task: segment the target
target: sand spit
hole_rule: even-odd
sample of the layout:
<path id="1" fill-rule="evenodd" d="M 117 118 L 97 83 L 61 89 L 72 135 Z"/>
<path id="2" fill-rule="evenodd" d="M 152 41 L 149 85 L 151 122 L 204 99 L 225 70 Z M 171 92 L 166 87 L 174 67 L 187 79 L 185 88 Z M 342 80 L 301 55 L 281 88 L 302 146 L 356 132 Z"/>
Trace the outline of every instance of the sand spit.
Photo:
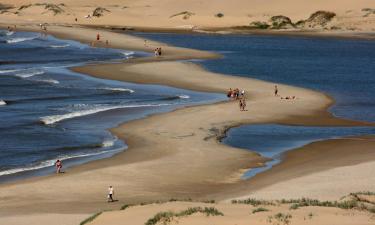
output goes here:
<path id="1" fill-rule="evenodd" d="M 231 101 L 209 105 L 190 107 L 129 122 L 111 130 L 117 136 L 125 140 L 130 149 L 112 158 L 96 161 L 70 169 L 65 174 L 30 179 L 0 186 L 0 215 L 6 224 L 22 224 L 26 217 L 29 224 L 43 224 L 44 219 L 49 218 L 47 224 L 58 219 L 63 213 L 74 220 L 78 217 L 83 219 L 84 215 L 107 209 L 117 209 L 126 204 L 147 201 L 166 200 L 172 198 L 188 198 L 201 199 L 216 193 L 215 199 L 223 199 L 232 194 L 232 190 L 241 190 L 237 193 L 245 197 L 245 187 L 248 195 L 254 188 L 240 179 L 244 170 L 262 165 L 266 159 L 255 153 L 222 145 L 218 140 L 228 128 L 245 123 L 283 123 L 321 125 L 329 124 L 342 125 L 359 125 L 363 123 L 336 119 L 326 112 L 327 107 L 332 103 L 332 99 L 321 93 L 291 86 L 279 85 L 280 94 L 298 96 L 297 100 L 287 101 L 273 96 L 273 84 L 259 80 L 227 76 L 209 72 L 191 63 L 177 62 L 170 60 L 196 58 L 210 58 L 219 56 L 211 53 L 168 46 L 164 44 L 149 41 L 146 47 L 143 39 L 105 31 L 99 31 L 104 40 L 110 40 L 110 47 L 151 52 L 156 47 L 162 46 L 164 53 L 162 57 L 153 57 L 116 64 L 93 65 L 74 69 L 101 78 L 143 83 L 157 83 L 190 89 L 224 93 L 230 87 L 236 87 L 247 90 L 248 111 L 239 114 L 237 102 Z M 49 26 L 49 32 L 59 37 L 73 39 L 90 44 L 99 30 L 69 27 Z M 109 204 L 106 201 L 106 191 L 109 185 L 114 185 L 117 201 Z M 27 26 L 22 28 L 38 31 L 38 27 Z M 334 189 L 338 186 L 332 180 L 330 188 Z M 354 179 L 359 174 L 351 174 L 347 179 Z M 343 161 L 342 166 L 353 164 Z M 313 169 L 306 174 L 315 173 Z M 75 223 L 67 221 L 64 225 Z"/>

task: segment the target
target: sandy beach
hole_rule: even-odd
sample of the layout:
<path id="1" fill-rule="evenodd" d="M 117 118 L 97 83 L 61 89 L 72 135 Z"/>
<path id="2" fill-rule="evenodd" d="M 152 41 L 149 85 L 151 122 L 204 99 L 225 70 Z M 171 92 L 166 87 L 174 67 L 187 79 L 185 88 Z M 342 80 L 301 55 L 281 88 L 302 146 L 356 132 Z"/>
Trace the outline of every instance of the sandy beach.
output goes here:
<path id="1" fill-rule="evenodd" d="M 189 62 L 174 61 L 181 59 L 203 59 L 219 57 L 215 54 L 194 50 L 174 47 L 150 41 L 146 47 L 143 39 L 107 31 L 100 31 L 102 38 L 110 40 L 110 47 L 131 50 L 150 52 L 156 47 L 163 47 L 163 56 L 132 60 L 123 63 L 92 65 L 72 69 L 75 71 L 106 79 L 148 84 L 161 84 L 193 90 L 225 93 L 230 86 L 245 89 L 248 100 L 248 111 L 238 114 L 238 102 L 230 101 L 208 105 L 182 108 L 172 112 L 152 116 L 124 124 L 111 130 L 118 137 L 125 140 L 129 147 L 126 151 L 111 158 L 92 162 L 69 169 L 65 174 L 34 178 L 0 186 L 0 217 L 9 224 L 49 224 L 51 220 L 65 219 L 63 224 L 75 224 L 94 212 L 111 209 L 119 209 L 123 204 L 146 202 L 175 198 L 184 199 L 188 198 L 201 199 L 214 198 L 220 200 L 251 196 L 268 197 L 277 199 L 286 195 L 292 197 L 300 196 L 327 199 L 336 199 L 353 191 L 373 189 L 374 181 L 369 170 L 362 172 L 367 168 L 374 168 L 373 164 L 374 154 L 371 150 L 375 145 L 373 136 L 360 139 L 335 140 L 313 144 L 289 153 L 284 162 L 266 173 L 247 181 L 240 180 L 243 170 L 260 166 L 267 160 L 255 153 L 222 145 L 219 140 L 228 128 L 249 123 L 279 123 L 303 125 L 362 125 L 367 123 L 344 120 L 334 117 L 325 110 L 334 102 L 324 94 L 301 88 L 278 84 L 281 95 L 298 96 L 296 100 L 287 101 L 273 96 L 274 83 L 213 73 Z M 61 38 L 68 38 L 90 44 L 98 31 L 85 28 L 49 26 L 49 33 Z M 116 186 L 116 197 L 119 201 L 112 204 L 105 203 L 106 191 L 109 184 Z M 313 192 L 301 185 L 311 179 L 319 179 L 324 173 L 328 182 L 309 187 L 314 188 Z M 286 189 L 284 181 L 301 188 L 294 191 Z M 350 147 L 342 152 L 343 146 L 361 147 L 361 153 L 353 152 Z M 19 29 L 38 31 L 38 26 L 19 26 Z M 336 186 L 350 181 L 350 185 L 346 185 L 337 190 Z M 309 162 L 307 167 L 303 159 Z"/>

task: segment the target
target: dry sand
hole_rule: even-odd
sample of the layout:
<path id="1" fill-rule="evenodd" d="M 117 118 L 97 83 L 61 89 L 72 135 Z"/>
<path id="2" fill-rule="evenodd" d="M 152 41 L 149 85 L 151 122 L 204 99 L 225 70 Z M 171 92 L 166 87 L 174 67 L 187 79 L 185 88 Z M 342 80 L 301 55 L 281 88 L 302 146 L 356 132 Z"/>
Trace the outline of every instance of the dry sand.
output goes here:
<path id="1" fill-rule="evenodd" d="M 330 23 L 323 27 L 316 27 L 311 29 L 328 32 L 348 32 L 353 33 L 369 32 L 373 33 L 375 28 L 375 2 L 371 0 L 317 0 L 313 1 L 305 0 L 286 0 L 282 1 L 276 0 L 236 0 L 228 2 L 227 0 L 181 0 L 177 1 L 165 0 L 82 0 L 78 1 L 72 0 L 55 1 L 51 0 L 4 0 L 0 3 L 11 5 L 16 8 L 7 10 L 0 15 L 0 19 L 5 23 L 48 23 L 94 25 L 149 29 L 206 30 L 238 26 L 246 26 L 255 21 L 261 21 L 268 22 L 272 16 L 281 15 L 287 16 L 295 23 L 300 20 L 306 19 L 313 13 L 320 10 L 334 11 L 337 15 Z M 63 11 L 55 15 L 53 11 L 45 9 L 45 5 L 35 5 L 35 3 L 54 3 Z M 103 16 L 88 19 L 84 17 L 92 13 L 97 7 L 102 7 L 109 11 L 103 11 Z M 219 12 L 224 15 L 220 18 L 216 16 Z M 312 30 L 307 27 L 303 29 Z M 79 19 L 76 23 L 75 18 Z M 332 26 L 336 29 L 331 30 Z"/>
<path id="2" fill-rule="evenodd" d="M 125 63 L 82 67 L 75 70 L 104 78 L 143 83 L 157 83 L 197 90 L 224 92 L 230 87 L 236 87 L 247 90 L 248 111 L 239 113 L 237 102 L 227 102 L 210 105 L 183 108 L 169 113 L 151 116 L 147 118 L 130 122 L 113 129 L 112 132 L 126 141 L 129 146 L 127 151 L 109 159 L 100 160 L 70 169 L 64 174 L 31 179 L 0 186 L 0 215 L 5 224 L 21 224 L 26 220 L 31 224 L 43 224 L 44 220 L 54 221 L 68 214 L 72 222 L 64 221 L 64 224 L 71 224 L 79 218 L 83 218 L 89 213 L 107 209 L 117 209 L 125 203 L 168 199 L 174 197 L 203 199 L 215 193 L 225 193 L 221 197 L 217 194 L 218 199 L 228 195 L 233 190 L 249 187 L 248 192 L 252 191 L 250 184 L 239 179 L 245 169 L 261 165 L 266 160 L 252 152 L 221 145 L 217 139 L 229 127 L 245 123 L 269 123 L 273 122 L 320 125 L 328 124 L 343 125 L 355 125 L 360 123 L 333 118 L 325 109 L 333 102 L 326 95 L 305 89 L 279 84 L 280 94 L 285 95 L 294 95 L 299 98 L 293 101 L 281 100 L 273 95 L 273 84 L 257 80 L 223 75 L 208 72 L 191 63 L 164 61 L 173 59 L 217 57 L 213 54 L 199 51 L 163 46 L 166 55 L 157 59 L 147 59 Z M 111 47 L 149 51 L 160 43 L 150 43 L 151 47 L 145 47 L 142 39 L 101 31 L 102 36 L 111 40 Z M 89 44 L 98 31 L 88 29 L 63 27 L 49 27 L 50 32 L 60 37 L 69 37 Z M 115 186 L 115 196 L 119 201 L 112 204 L 105 203 L 107 185 Z M 321 190 L 325 192 L 329 187 L 333 191 L 341 181 L 332 180 L 331 185 Z M 368 152 L 368 157 L 356 163 L 373 160 L 373 155 Z M 351 192 L 352 185 L 340 189 L 341 192 Z M 356 184 L 358 188 L 368 188 L 368 185 Z M 315 173 L 312 166 L 306 174 Z M 331 154 L 327 158 L 335 159 L 337 155 Z M 341 166 L 354 164 L 344 162 Z M 355 177 L 362 174 L 350 174 Z M 373 148 L 373 141 L 369 145 Z M 349 151 L 343 155 L 353 153 Z M 298 170 L 303 167 L 294 167 Z"/>

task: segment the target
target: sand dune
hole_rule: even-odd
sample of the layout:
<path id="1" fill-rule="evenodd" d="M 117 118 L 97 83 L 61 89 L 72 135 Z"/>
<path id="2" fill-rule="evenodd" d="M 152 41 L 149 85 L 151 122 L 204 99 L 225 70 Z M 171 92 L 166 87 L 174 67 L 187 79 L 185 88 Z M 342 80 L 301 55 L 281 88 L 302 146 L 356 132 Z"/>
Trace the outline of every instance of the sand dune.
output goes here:
<path id="1" fill-rule="evenodd" d="M 375 219 L 372 214 L 365 211 L 350 210 L 350 211 L 337 208 L 313 207 L 305 207 L 294 210 L 290 209 L 291 204 L 275 205 L 263 205 L 255 206 L 240 204 L 227 204 L 223 203 L 215 204 L 210 204 L 187 202 L 168 202 L 168 203 L 129 207 L 124 211 L 119 211 L 105 212 L 97 217 L 94 221 L 88 224 L 97 225 L 118 225 L 130 222 L 134 225 L 144 225 L 150 219 L 154 217 L 157 213 L 164 212 L 172 212 L 176 213 L 181 212 L 190 208 L 201 207 L 203 210 L 205 207 L 217 209 L 222 215 L 212 215 L 208 216 L 202 213 L 198 213 L 190 215 L 186 215 L 181 217 L 174 217 L 169 221 L 163 222 L 163 220 L 156 224 L 205 225 L 215 224 L 218 225 L 246 225 L 250 224 L 261 225 L 277 224 L 284 225 L 288 224 L 341 225 L 350 225 L 354 224 L 358 225 L 373 224 Z M 258 210 L 268 210 L 264 211 L 255 212 Z"/>
<path id="2" fill-rule="evenodd" d="M 163 0 L 141 0 L 137 1 L 127 0 L 85 0 L 81 1 L 65 0 L 60 2 L 35 0 L 26 1 L 22 0 L 3 0 L 2 4 L 8 4 L 15 7 L 4 11 L 0 16 L 3 22 L 13 23 L 20 22 L 34 23 L 45 22 L 96 25 L 125 26 L 135 27 L 152 28 L 196 29 L 241 26 L 246 26 L 255 21 L 263 21 L 268 22 L 272 16 L 283 15 L 288 17 L 295 23 L 300 20 L 306 20 L 313 13 L 320 10 L 332 11 L 338 15 L 325 27 L 314 27 L 313 29 L 322 30 L 326 28 L 341 31 L 372 32 L 375 28 L 375 2 L 371 0 L 318 0 L 314 1 L 302 0 L 287 0 L 283 1 L 273 0 L 235 0 L 229 2 L 225 0 L 181 0 L 177 1 Z M 84 16 L 91 15 L 99 7 L 101 8 L 102 16 L 88 19 Z M 39 4 L 44 2 L 56 4 L 53 7 Z M 310 29 L 307 25 L 304 29 Z M 74 22 L 76 17 L 78 21 Z"/>

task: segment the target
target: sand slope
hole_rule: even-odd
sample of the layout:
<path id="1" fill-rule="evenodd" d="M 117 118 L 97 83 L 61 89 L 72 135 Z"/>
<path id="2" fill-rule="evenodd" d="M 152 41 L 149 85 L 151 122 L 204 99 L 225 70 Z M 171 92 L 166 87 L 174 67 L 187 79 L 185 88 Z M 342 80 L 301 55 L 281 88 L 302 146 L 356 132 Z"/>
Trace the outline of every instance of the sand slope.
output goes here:
<path id="1" fill-rule="evenodd" d="M 373 224 L 375 220 L 374 216 L 367 212 L 363 212 L 351 210 L 344 210 L 336 208 L 310 207 L 301 208 L 296 210 L 289 210 L 290 205 L 270 206 L 259 206 L 255 207 L 250 205 L 237 205 L 221 203 L 217 204 L 191 203 L 189 202 L 169 202 L 169 203 L 130 207 L 124 211 L 120 211 L 106 212 L 98 217 L 90 224 L 95 225 L 117 225 L 130 223 L 133 225 L 144 225 L 146 221 L 159 212 L 169 212 L 167 211 L 179 212 L 187 209 L 190 207 L 214 207 L 224 214 L 224 216 L 207 216 L 200 213 L 175 219 L 165 224 L 192 225 L 209 225 L 213 224 L 220 225 L 246 225 L 250 224 L 261 225 L 278 224 L 283 225 L 284 223 L 280 222 L 276 219 L 270 219 L 269 217 L 279 213 L 286 215 L 291 215 L 290 224 L 338 225 L 358 225 Z M 253 210 L 260 207 L 265 208 L 270 211 L 264 212 L 251 213 Z M 162 222 L 157 224 L 163 224 Z"/>

